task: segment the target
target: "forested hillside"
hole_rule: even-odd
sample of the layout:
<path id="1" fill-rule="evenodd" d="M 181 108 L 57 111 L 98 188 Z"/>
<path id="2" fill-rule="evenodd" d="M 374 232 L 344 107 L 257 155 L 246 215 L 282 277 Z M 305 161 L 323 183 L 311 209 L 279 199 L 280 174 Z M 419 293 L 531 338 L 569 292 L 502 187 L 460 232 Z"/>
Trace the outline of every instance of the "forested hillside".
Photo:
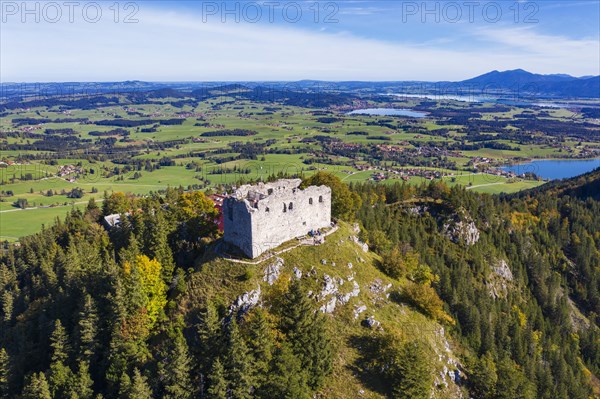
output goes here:
<path id="1" fill-rule="evenodd" d="M 423 186 L 362 184 L 346 186 L 330 174 L 316 173 L 305 184 L 326 183 L 332 187 L 334 216 L 339 217 L 339 229 L 321 246 L 300 247 L 258 264 L 236 263 L 220 257 L 214 205 L 201 193 L 170 189 L 165 196 L 135 197 L 117 193 L 107 197 L 101 206 L 91 201 L 84 212 L 74 210 L 65 220 L 8 248 L 0 258 L 1 308 L 0 333 L 0 391 L 4 398 L 352 398 L 468 398 L 496 399 L 535 398 L 589 398 L 598 393 L 600 366 L 600 295 L 598 275 L 600 266 L 600 203 L 597 196 L 600 171 L 578 179 L 546 185 L 533 191 L 504 197 L 479 194 L 435 181 Z M 108 232 L 97 222 L 111 213 L 122 213 L 122 224 Z"/>

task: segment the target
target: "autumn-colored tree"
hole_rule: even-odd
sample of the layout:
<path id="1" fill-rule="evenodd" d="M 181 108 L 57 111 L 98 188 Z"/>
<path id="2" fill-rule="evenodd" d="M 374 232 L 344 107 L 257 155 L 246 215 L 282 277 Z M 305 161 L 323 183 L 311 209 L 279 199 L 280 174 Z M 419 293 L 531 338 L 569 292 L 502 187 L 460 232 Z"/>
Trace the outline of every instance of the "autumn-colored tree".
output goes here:
<path id="1" fill-rule="evenodd" d="M 123 266 L 123 275 L 126 282 L 126 288 L 131 289 L 130 293 L 137 293 L 139 297 L 131 298 L 141 305 L 147 321 L 147 326 L 149 330 L 156 322 L 166 303 L 166 286 L 161 276 L 161 265 L 158 261 L 149 259 L 146 255 L 138 255 L 133 264 L 125 260 Z"/>
<path id="2" fill-rule="evenodd" d="M 347 185 L 342 182 L 339 177 L 327 172 L 320 171 L 301 182 L 301 188 L 316 186 L 325 185 L 331 188 L 332 194 L 332 216 L 338 218 L 345 220 L 354 220 L 356 211 L 360 208 L 362 202 L 360 197 L 357 193 L 350 191 Z"/>
<path id="3" fill-rule="evenodd" d="M 187 231 L 190 236 L 196 238 L 206 237 L 215 235 L 218 231 L 215 221 L 218 216 L 218 211 L 215 207 L 213 202 L 199 191 L 188 193 L 184 193 L 179 196 L 176 206 L 176 212 L 180 220 L 184 220 Z"/>
<path id="4" fill-rule="evenodd" d="M 103 206 L 103 215 L 118 214 L 123 214 L 129 211 L 133 208 L 135 202 L 134 198 L 125 194 L 121 192 L 114 192 L 109 196 L 104 199 Z"/>

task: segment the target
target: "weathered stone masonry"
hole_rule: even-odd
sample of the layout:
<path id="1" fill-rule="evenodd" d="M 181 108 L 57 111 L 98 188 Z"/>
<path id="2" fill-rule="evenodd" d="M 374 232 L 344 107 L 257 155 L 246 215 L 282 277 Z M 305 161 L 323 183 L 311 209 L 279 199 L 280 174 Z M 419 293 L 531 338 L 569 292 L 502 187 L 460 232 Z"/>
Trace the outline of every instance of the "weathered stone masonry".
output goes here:
<path id="1" fill-rule="evenodd" d="M 277 180 L 272 183 L 260 183 L 256 185 L 245 185 L 240 187 L 233 196 L 225 199 L 223 208 L 224 226 L 224 241 L 241 249 L 245 255 L 251 258 L 257 257 L 264 252 L 294 238 L 306 235 L 309 231 L 330 226 L 331 222 L 331 189 L 326 186 L 312 186 L 302 190 L 298 188 L 301 183 L 301 179 Z"/>

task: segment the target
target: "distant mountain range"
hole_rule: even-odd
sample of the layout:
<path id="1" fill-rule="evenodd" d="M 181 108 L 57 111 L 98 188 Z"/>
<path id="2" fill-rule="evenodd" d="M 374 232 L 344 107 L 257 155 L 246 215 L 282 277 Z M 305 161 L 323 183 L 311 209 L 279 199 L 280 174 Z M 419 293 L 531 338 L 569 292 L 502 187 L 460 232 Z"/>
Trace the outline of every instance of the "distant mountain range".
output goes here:
<path id="1" fill-rule="evenodd" d="M 358 81 L 333 82 L 313 80 L 265 82 L 234 81 L 226 82 L 153 82 L 135 81 L 113 82 L 73 82 L 51 83 L 0 83 L 0 99 L 7 98 L 39 96 L 46 97 L 59 97 L 64 95 L 139 92 L 158 91 L 163 94 L 169 91 L 176 97 L 181 97 L 183 93 L 196 93 L 215 90 L 271 90 L 282 91 L 323 92 L 334 93 L 339 92 L 386 93 L 438 93 L 442 91 L 447 94 L 489 95 L 503 97 L 568 99 L 573 98 L 600 98 L 600 76 L 575 77 L 564 74 L 553 74 L 545 75 L 532 73 L 521 69 L 502 71 L 495 70 L 473 78 L 456 82 L 397 81 L 378 82 Z"/>
<path id="2" fill-rule="evenodd" d="M 458 83 L 462 85 L 468 85 L 489 91 L 497 89 L 515 92 L 567 97 L 587 97 L 600 98 L 600 76 L 590 77 L 588 76 L 579 78 L 563 74 L 552 74 L 548 75 L 536 74 L 520 69 L 500 72 L 496 70 Z"/>

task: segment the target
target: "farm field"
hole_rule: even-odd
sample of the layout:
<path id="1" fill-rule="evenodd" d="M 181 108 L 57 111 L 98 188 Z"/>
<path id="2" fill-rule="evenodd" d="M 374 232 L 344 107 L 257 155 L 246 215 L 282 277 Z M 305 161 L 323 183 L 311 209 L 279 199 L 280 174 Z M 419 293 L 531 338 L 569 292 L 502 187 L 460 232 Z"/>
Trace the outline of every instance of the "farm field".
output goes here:
<path id="1" fill-rule="evenodd" d="M 403 182 L 421 184 L 440 179 L 450 186 L 461 185 L 472 191 L 494 194 L 515 192 L 543 184 L 533 176 L 516 176 L 496 173 L 497 167 L 508 163 L 540 158 L 572 159 L 599 156 L 600 121 L 583 115 L 574 118 L 572 110 L 452 101 L 431 101 L 350 93 L 324 95 L 304 92 L 264 99 L 247 95 L 249 89 L 226 86 L 204 91 L 203 98 L 169 89 L 133 95 L 102 96 L 72 99 L 56 98 L 13 106 L 0 115 L 0 236 L 8 241 L 34 232 L 57 217 L 63 217 L 75 203 L 79 208 L 92 198 L 98 200 L 116 191 L 139 196 L 163 192 L 169 187 L 187 190 L 226 190 L 237 184 L 286 176 L 306 177 L 320 170 L 331 172 L 348 184 L 372 181 L 388 184 Z M 427 112 L 424 118 L 356 114 L 348 115 L 348 111 L 359 108 L 393 108 L 412 109 Z M 530 131 L 532 120 L 536 130 Z"/>

